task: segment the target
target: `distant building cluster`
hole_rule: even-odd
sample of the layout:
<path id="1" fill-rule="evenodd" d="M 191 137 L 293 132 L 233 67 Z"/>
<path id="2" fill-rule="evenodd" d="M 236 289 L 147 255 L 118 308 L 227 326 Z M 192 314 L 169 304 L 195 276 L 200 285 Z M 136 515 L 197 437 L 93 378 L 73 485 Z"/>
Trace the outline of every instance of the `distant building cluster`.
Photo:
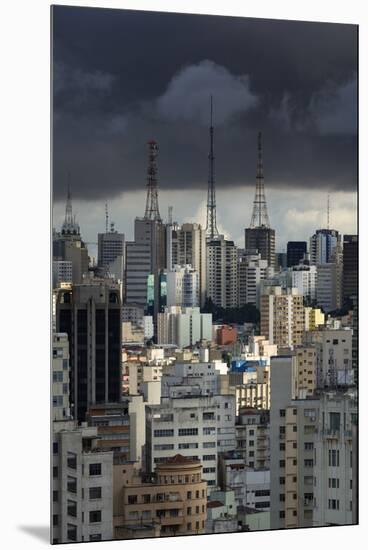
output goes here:
<path id="1" fill-rule="evenodd" d="M 357 523 L 357 469 L 358 291 L 358 235 L 341 235 L 336 229 L 312 229 L 309 242 L 290 241 L 285 252 L 276 253 L 276 231 L 270 227 L 264 189 L 262 137 L 259 133 L 255 200 L 250 225 L 244 229 L 244 249 L 217 230 L 214 170 L 214 130 L 211 118 L 207 224 L 173 222 L 171 209 L 166 223 L 159 213 L 156 142 L 148 143 L 147 200 L 144 216 L 134 218 L 134 240 L 128 240 L 106 221 L 105 232 L 97 235 L 98 259 L 93 263 L 72 210 L 71 193 L 68 189 L 65 219 L 60 230 L 53 233 L 52 478 L 52 530 L 54 543 L 123 539 L 348 524 Z"/>

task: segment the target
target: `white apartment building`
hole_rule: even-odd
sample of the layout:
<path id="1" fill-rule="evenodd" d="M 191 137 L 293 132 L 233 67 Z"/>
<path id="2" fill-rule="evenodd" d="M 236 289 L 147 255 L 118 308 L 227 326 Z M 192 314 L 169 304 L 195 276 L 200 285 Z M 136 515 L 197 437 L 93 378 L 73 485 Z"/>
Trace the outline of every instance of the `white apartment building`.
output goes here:
<path id="1" fill-rule="evenodd" d="M 168 396 L 170 393 L 176 397 L 184 395 L 187 390 L 187 386 L 198 387 L 197 393 L 204 395 L 215 395 L 220 393 L 220 375 L 226 375 L 228 371 L 227 364 L 219 361 L 213 361 L 204 363 L 200 362 L 194 363 L 176 363 L 166 370 L 161 379 L 162 396 Z"/>
<path id="2" fill-rule="evenodd" d="M 207 297 L 212 299 L 212 302 L 217 306 L 225 308 L 236 307 L 238 303 L 237 276 L 237 249 L 233 241 L 227 240 L 222 235 L 217 238 L 207 242 Z"/>
<path id="3" fill-rule="evenodd" d="M 220 485 L 225 488 L 233 490 L 235 495 L 235 501 L 237 506 L 245 506 L 257 509 L 266 510 L 270 509 L 270 469 L 262 469 L 256 470 L 245 466 L 243 457 L 237 452 L 229 452 L 219 457 L 219 473 Z"/>
<path id="4" fill-rule="evenodd" d="M 308 302 L 314 302 L 316 298 L 317 274 L 317 267 L 314 265 L 310 265 L 300 264 L 291 268 L 291 281 L 292 287 L 297 288 L 299 294 L 303 296 Z"/>
<path id="5" fill-rule="evenodd" d="M 52 421 L 58 421 L 70 418 L 69 385 L 69 377 L 70 373 L 69 360 L 69 346 L 68 335 L 64 333 L 54 333 L 53 338 L 52 376 Z"/>
<path id="6" fill-rule="evenodd" d="M 166 309 L 164 313 L 158 313 L 157 319 L 158 345 L 174 345 L 179 348 L 183 348 L 194 345 L 201 340 L 205 340 L 212 341 L 212 314 L 201 313 L 199 308 L 182 308 L 173 306 Z"/>
<path id="7" fill-rule="evenodd" d="M 97 448 L 97 427 L 78 427 L 74 421 L 62 421 L 53 423 L 52 492 L 52 540 L 54 544 L 59 543 L 81 542 L 105 540 L 113 539 L 113 506 L 112 497 L 113 451 L 102 451 Z"/>
<path id="8" fill-rule="evenodd" d="M 267 260 L 261 258 L 261 254 L 248 254 L 244 253 L 238 257 L 238 306 L 241 307 L 246 304 L 254 304 L 258 309 L 260 304 L 260 282 L 273 276 L 274 275 L 274 271 L 273 267 L 269 267 Z"/>
<path id="9" fill-rule="evenodd" d="M 189 395 L 178 398 L 163 397 L 160 405 L 147 406 L 146 427 L 146 466 L 148 471 L 154 471 L 155 465 L 178 453 L 188 457 L 195 457 L 202 461 L 203 469 L 203 477 L 207 482 L 210 490 L 217 486 L 217 464 L 218 452 L 235 449 L 235 405 L 233 396 L 202 396 Z"/>
<path id="10" fill-rule="evenodd" d="M 357 395 L 355 390 L 348 393 L 330 391 L 321 396 L 315 444 L 315 453 L 314 476 L 315 481 L 314 496 L 313 521 L 314 526 L 333 525 L 347 525 L 357 523 L 356 507 L 357 503 L 356 481 L 357 477 L 357 451 L 356 447 L 357 429 Z"/>
<path id="11" fill-rule="evenodd" d="M 166 271 L 167 289 L 167 306 L 196 307 L 200 307 L 200 283 L 199 272 L 195 271 L 190 265 L 181 266 L 175 265 L 171 271 Z"/>
<path id="12" fill-rule="evenodd" d="M 167 225 L 167 269 L 172 270 L 175 265 L 190 265 L 194 271 L 198 273 L 199 281 L 199 288 L 200 306 L 204 306 L 206 295 L 206 236 L 205 231 L 200 224 L 192 223 L 185 223 L 180 226 L 176 224 Z"/>

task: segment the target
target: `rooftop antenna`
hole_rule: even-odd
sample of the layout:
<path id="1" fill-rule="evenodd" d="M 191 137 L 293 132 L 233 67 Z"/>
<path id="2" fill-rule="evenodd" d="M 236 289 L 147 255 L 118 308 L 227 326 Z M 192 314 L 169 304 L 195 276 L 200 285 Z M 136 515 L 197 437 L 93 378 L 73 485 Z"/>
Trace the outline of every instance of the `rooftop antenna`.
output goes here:
<path id="1" fill-rule="evenodd" d="M 264 186 L 263 161 L 262 138 L 262 132 L 258 133 L 257 143 L 258 155 L 257 162 L 256 185 L 256 191 L 253 205 L 253 209 L 250 227 L 252 228 L 263 227 L 269 228 L 270 224 L 267 209 Z"/>
<path id="2" fill-rule="evenodd" d="M 108 233 L 108 205 L 106 201 L 105 206 L 105 232 Z"/>
<path id="3" fill-rule="evenodd" d="M 147 220 L 152 220 L 160 222 L 162 221 L 159 211 L 158 198 L 158 189 L 157 166 L 157 162 L 158 146 L 156 141 L 152 140 L 148 142 L 148 157 L 147 180 L 147 190 L 146 207 L 144 217 Z"/>
<path id="4" fill-rule="evenodd" d="M 217 238 L 219 234 L 217 227 L 216 218 L 216 206 L 215 183 L 215 174 L 214 163 L 215 159 L 214 154 L 214 138 L 213 115 L 213 98 L 211 94 L 210 99 L 210 147 L 208 158 L 209 160 L 208 187 L 207 210 L 207 215 L 206 234 L 209 239 Z"/>
<path id="5" fill-rule="evenodd" d="M 331 228 L 330 227 L 330 196 L 328 192 L 327 199 L 327 229 Z"/>

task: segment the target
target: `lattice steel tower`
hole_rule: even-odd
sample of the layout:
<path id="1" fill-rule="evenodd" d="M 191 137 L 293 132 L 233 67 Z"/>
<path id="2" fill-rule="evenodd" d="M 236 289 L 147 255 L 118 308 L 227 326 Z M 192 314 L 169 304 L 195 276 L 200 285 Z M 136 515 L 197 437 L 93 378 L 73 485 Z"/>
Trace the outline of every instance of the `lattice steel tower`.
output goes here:
<path id="1" fill-rule="evenodd" d="M 255 197 L 254 199 L 252 216 L 250 226 L 252 228 L 257 228 L 262 227 L 269 228 L 270 224 L 267 209 L 264 186 L 263 163 L 262 140 L 262 134 L 260 131 L 258 134 L 258 155 L 257 164 L 256 187 Z"/>
<path id="2" fill-rule="evenodd" d="M 212 96 L 211 94 L 210 107 L 210 149 L 208 157 L 209 161 L 208 186 L 207 213 L 206 236 L 210 239 L 216 238 L 219 234 L 216 222 L 216 204 L 215 183 L 214 160 L 215 160 L 214 153 L 214 138 L 213 115 L 213 103 Z"/>
<path id="3" fill-rule="evenodd" d="M 157 162 L 158 146 L 156 141 L 152 140 L 148 142 L 149 152 L 148 158 L 147 181 L 147 193 L 146 206 L 144 218 L 148 220 L 162 221 L 159 211 L 158 200 L 158 192 L 157 169 Z"/>

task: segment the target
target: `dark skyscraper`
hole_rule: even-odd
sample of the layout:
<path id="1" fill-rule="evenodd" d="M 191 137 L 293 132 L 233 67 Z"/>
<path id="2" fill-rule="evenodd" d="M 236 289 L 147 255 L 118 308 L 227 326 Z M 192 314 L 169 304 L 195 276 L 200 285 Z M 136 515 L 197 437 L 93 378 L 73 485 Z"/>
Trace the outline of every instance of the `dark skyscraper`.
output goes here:
<path id="1" fill-rule="evenodd" d="M 257 163 L 256 190 L 250 227 L 245 230 L 245 246 L 246 250 L 253 249 L 257 249 L 263 259 L 267 260 L 269 266 L 275 268 L 275 230 L 270 228 L 270 224 L 268 214 L 264 186 L 263 163 L 262 140 L 262 135 L 260 131 L 258 134 L 258 154 Z"/>
<path id="2" fill-rule="evenodd" d="M 304 241 L 289 241 L 287 244 L 287 267 L 291 267 L 299 264 L 299 261 L 303 259 L 304 256 L 307 252 L 307 243 Z"/>
<path id="3" fill-rule="evenodd" d="M 69 338 L 71 379 L 70 384 L 70 401 L 72 405 L 72 415 L 79 421 L 84 421 L 86 412 L 89 406 L 98 403 L 119 402 L 121 389 L 121 303 L 118 285 L 101 279 L 90 279 L 86 283 L 59 290 L 57 301 L 56 316 L 57 332 L 67 333 Z"/>
<path id="4" fill-rule="evenodd" d="M 352 305 L 352 297 L 357 297 L 358 291 L 358 235 L 344 235 L 343 244 L 343 284 L 342 293 L 343 305 Z"/>

